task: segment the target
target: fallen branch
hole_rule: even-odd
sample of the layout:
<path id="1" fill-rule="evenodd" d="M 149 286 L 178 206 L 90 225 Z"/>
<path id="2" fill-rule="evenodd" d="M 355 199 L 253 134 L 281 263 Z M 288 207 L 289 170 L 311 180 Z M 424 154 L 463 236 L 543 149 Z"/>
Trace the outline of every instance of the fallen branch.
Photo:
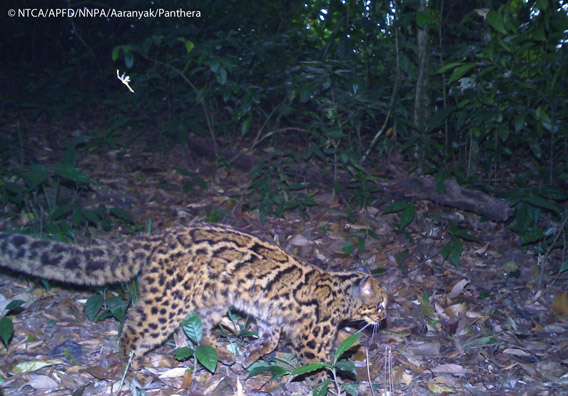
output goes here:
<path id="1" fill-rule="evenodd" d="M 419 177 L 411 177 L 389 181 L 381 181 L 375 185 L 381 191 L 382 199 L 386 201 L 407 199 L 416 200 L 428 200 L 440 205 L 456 208 L 475 213 L 496 221 L 506 221 L 514 212 L 506 200 L 499 199 L 479 191 L 462 188 L 454 179 L 443 180 L 443 192 L 438 192 L 436 179 L 431 176 L 421 176 Z M 261 158 L 250 152 L 239 153 L 229 149 L 221 149 L 217 151 L 221 158 L 233 158 L 231 165 L 243 171 L 249 171 Z M 307 169 L 297 169 L 296 173 L 307 179 L 312 185 L 329 190 L 333 184 L 333 177 L 327 173 L 313 167 Z M 212 162 L 217 160 L 211 143 L 192 134 L 188 142 L 189 149 L 197 154 L 209 158 Z M 350 185 L 349 175 L 339 173 L 337 182 L 344 186 Z M 339 198 L 347 199 L 348 190 L 338 192 Z"/>

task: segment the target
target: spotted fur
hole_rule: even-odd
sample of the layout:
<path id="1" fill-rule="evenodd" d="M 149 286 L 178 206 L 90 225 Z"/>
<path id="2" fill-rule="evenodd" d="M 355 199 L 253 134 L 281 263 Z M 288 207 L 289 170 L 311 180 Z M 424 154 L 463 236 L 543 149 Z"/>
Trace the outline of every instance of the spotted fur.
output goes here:
<path id="1" fill-rule="evenodd" d="M 221 361 L 231 364 L 235 357 L 216 340 L 211 331 L 231 306 L 256 318 L 258 327 L 258 339 L 248 345 L 243 353 L 243 365 L 247 367 L 258 359 L 274 350 L 282 332 L 289 338 L 300 361 L 306 363 L 327 359 L 341 322 L 348 320 L 362 320 L 375 326 L 386 316 L 386 294 L 375 279 L 362 272 L 328 272 L 300 261 L 278 247 L 252 235 L 224 225 L 198 224 L 190 227 L 172 228 L 157 234 L 133 237 L 120 242 L 89 246 L 80 246 L 42 240 L 18 234 L 0 234 L 0 266 L 47 279 L 77 284 L 96 286 L 125 281 L 139 276 L 139 300 L 133 309 L 129 310 L 121 339 L 121 356 L 126 362 L 130 351 L 134 351 L 134 369 L 138 370 L 144 354 L 166 340 L 190 312 L 198 313 L 204 325 L 203 342 L 216 348 Z"/>

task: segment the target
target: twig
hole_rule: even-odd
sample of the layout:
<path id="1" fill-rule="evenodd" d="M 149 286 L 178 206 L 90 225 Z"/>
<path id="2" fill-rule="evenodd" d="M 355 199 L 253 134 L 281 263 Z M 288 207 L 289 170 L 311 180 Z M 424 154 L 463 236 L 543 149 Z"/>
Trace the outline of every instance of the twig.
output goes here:
<path id="1" fill-rule="evenodd" d="M 370 388 L 371 394 L 371 396 L 375 396 L 374 390 L 373 389 L 373 385 L 370 373 L 370 366 L 369 361 L 368 350 L 366 347 L 365 350 L 366 360 L 367 376 Z"/>
<path id="2" fill-rule="evenodd" d="M 128 372 L 132 362 L 134 354 L 134 351 L 131 351 L 129 357 L 129 359 L 125 368 L 122 375 L 116 395 L 119 393 L 123 386 Z"/>
<path id="3" fill-rule="evenodd" d="M 393 395 L 393 391 L 394 387 L 392 371 L 392 350 L 390 346 L 385 346 L 385 376 L 386 374 L 385 383 L 385 390 L 384 394 L 388 396 Z"/>

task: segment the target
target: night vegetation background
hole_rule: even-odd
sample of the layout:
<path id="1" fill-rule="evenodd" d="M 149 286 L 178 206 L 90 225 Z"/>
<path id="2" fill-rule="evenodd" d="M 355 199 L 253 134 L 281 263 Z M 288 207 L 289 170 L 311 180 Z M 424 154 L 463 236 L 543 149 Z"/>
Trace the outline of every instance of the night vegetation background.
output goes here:
<path id="1" fill-rule="evenodd" d="M 356 0 L 274 1 L 243 0 L 221 1 L 59 1 L 4 1 L 0 9 L 0 199 L 3 205 L 2 229 L 18 229 L 72 241 L 90 241 L 97 232 L 134 233 L 172 224 L 166 208 L 198 201 L 189 214 L 211 222 L 241 222 L 247 215 L 263 224 L 296 217 L 308 224 L 324 206 L 336 208 L 351 222 L 362 212 L 396 216 L 389 228 L 399 248 L 392 264 L 403 278 L 413 271 L 412 257 L 419 257 L 417 266 L 434 257 L 459 272 L 465 272 L 464 256 L 484 243 L 487 230 L 499 228 L 500 246 L 513 246 L 528 259 L 524 263 L 509 254 L 490 264 L 492 271 L 534 279 L 526 293 L 546 292 L 550 300 L 560 297 L 560 314 L 568 315 L 566 288 L 568 253 L 568 3 L 562 0 L 430 0 L 360 1 Z M 8 10 L 29 9 L 182 10 L 196 14 L 166 18 L 129 18 L 9 17 Z M 129 199 L 133 186 L 114 196 L 99 189 L 101 184 L 121 190 L 121 184 L 131 186 L 152 179 L 151 189 L 163 191 L 161 210 L 137 207 Z M 349 234 L 342 242 L 341 253 L 356 260 L 380 237 L 372 219 L 364 234 Z M 463 221 L 463 215 L 430 222 L 435 215 L 424 202 L 477 216 L 475 222 Z M 417 253 L 416 240 L 431 238 L 434 227 L 440 237 L 434 253 Z M 213 198 L 215 187 L 228 189 L 223 198 Z M 129 76 L 132 93 L 116 76 Z M 334 227 L 316 226 L 324 235 Z M 184 196 L 172 198 L 174 190 Z"/>

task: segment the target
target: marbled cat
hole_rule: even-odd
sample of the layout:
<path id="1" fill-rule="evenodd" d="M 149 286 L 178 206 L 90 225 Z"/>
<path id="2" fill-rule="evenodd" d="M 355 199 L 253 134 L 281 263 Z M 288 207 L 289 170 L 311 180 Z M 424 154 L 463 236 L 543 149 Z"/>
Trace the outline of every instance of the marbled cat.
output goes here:
<path id="1" fill-rule="evenodd" d="M 231 306 L 255 318 L 258 328 L 258 338 L 249 344 L 241 354 L 244 368 L 275 349 L 282 333 L 289 337 L 293 349 L 302 364 L 326 359 L 331 351 L 340 324 L 345 321 L 362 321 L 375 326 L 386 316 L 387 296 L 375 278 L 364 272 L 330 272 L 300 261 L 276 246 L 248 233 L 223 225 L 198 224 L 186 227 L 172 228 L 153 235 L 143 235 L 127 238 L 122 241 L 89 246 L 81 246 L 39 239 L 19 234 L 0 234 L 0 266 L 46 279 L 81 285 L 98 286 L 130 280 L 139 276 L 139 300 L 128 312 L 120 343 L 121 355 L 124 362 L 128 361 L 130 351 L 134 351 L 133 368 L 138 373 L 144 354 L 164 342 L 176 329 L 189 313 L 196 311 L 203 323 L 202 343 L 216 347 L 220 361 L 229 364 L 235 361 L 234 355 L 221 345 L 212 331 Z"/>

